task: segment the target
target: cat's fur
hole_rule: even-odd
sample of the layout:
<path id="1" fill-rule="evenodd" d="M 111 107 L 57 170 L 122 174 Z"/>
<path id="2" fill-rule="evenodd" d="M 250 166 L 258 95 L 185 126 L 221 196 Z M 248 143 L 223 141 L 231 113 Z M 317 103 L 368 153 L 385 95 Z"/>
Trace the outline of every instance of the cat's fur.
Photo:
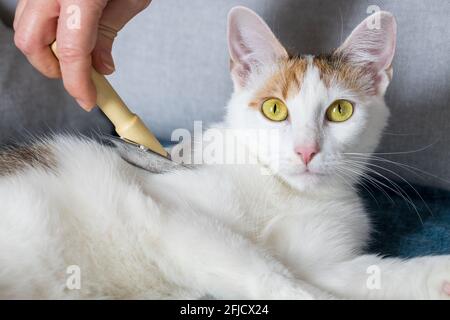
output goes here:
<path id="1" fill-rule="evenodd" d="M 391 64 L 395 48 L 396 25 L 391 13 L 381 12 L 369 18 L 380 22 L 380 28 L 371 29 L 365 20 L 339 49 L 329 56 L 290 57 L 261 19 L 248 9 L 237 7 L 229 15 L 229 41 L 235 92 L 229 104 L 227 118 L 219 127 L 224 133 L 226 128 L 276 129 L 279 134 L 279 150 L 271 149 L 269 155 L 256 165 L 208 165 L 162 174 L 152 174 L 131 166 L 112 149 L 92 141 L 67 137 L 59 137 L 41 142 L 32 147 L 5 151 L 0 156 L 0 298 L 197 298 L 208 295 L 218 298 L 267 298 L 272 299 L 353 298 L 449 298 L 450 256 L 427 257 L 403 260 L 363 254 L 371 230 L 367 214 L 359 198 L 350 185 L 356 181 L 363 169 L 346 171 L 347 179 L 341 179 L 338 168 L 345 166 L 347 154 L 354 152 L 367 153 L 375 150 L 389 114 L 383 96 L 392 75 Z M 325 120 L 325 110 L 335 99 L 349 99 L 355 104 L 355 114 L 345 123 L 330 123 Z M 260 113 L 260 105 L 268 96 L 282 99 L 289 108 L 289 119 L 281 123 L 270 122 Z M 67 268 L 72 265 L 80 266 L 82 288 L 72 291 L 67 286 Z M 307 167 L 295 149 L 305 145 L 315 145 L 317 153 Z M 380 288 L 367 286 L 373 267 L 380 272 Z M 261 167 L 272 169 L 274 175 L 261 174 Z"/>

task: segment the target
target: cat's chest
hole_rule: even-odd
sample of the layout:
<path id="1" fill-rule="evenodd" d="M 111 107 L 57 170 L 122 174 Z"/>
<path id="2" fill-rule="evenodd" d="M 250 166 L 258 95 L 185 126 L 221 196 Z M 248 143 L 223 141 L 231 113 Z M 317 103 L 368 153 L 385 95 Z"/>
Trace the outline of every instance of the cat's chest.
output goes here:
<path id="1" fill-rule="evenodd" d="M 323 200 L 316 198 L 294 196 L 285 191 L 268 187 L 266 188 L 259 188 L 251 191 L 234 193 L 233 201 L 226 200 L 223 196 L 217 195 L 216 202 L 221 209 L 217 217 L 227 223 L 230 227 L 254 242 L 262 244 L 266 243 L 275 233 L 284 233 L 288 229 L 293 228 L 301 232 L 307 237 L 306 233 L 312 230 L 318 230 L 317 226 L 324 228 L 332 228 L 333 224 L 345 223 L 337 218 L 341 210 L 345 211 L 347 207 L 331 200 Z M 296 221 L 293 223 L 286 223 L 286 221 Z"/>
<path id="2" fill-rule="evenodd" d="M 264 242 L 273 235 L 274 231 L 283 233 L 286 228 L 297 228 L 299 232 L 305 233 L 311 230 L 315 232 L 327 228 L 341 228 L 341 224 L 353 224 L 359 217 L 360 208 L 355 204 L 355 197 L 335 199 L 328 194 L 323 196 L 312 196 L 298 194 L 273 177 L 262 177 L 258 170 L 258 174 L 250 174 L 250 170 L 234 169 L 219 167 L 209 167 L 198 171 L 186 172 L 181 176 L 177 175 L 166 177 L 152 184 L 159 187 L 153 190 L 152 195 L 161 194 L 157 198 L 178 210 L 207 215 L 220 221 L 228 227 L 249 239 L 256 242 Z M 283 222 L 295 220 L 295 224 L 285 223 Z M 166 190 L 163 195 L 157 191 Z"/>
<path id="3" fill-rule="evenodd" d="M 322 248 L 322 252 L 333 252 L 336 247 L 354 248 L 367 240 L 370 226 L 367 216 L 357 197 L 341 198 L 297 196 L 282 191 L 282 195 L 275 189 L 268 191 L 261 190 L 257 193 L 249 193 L 241 197 L 239 203 L 230 214 L 234 217 L 230 224 L 232 228 L 253 242 L 265 248 L 280 253 L 298 246 L 298 250 L 305 250 L 301 248 Z M 310 256 L 323 255 L 313 251 L 304 254 Z"/>

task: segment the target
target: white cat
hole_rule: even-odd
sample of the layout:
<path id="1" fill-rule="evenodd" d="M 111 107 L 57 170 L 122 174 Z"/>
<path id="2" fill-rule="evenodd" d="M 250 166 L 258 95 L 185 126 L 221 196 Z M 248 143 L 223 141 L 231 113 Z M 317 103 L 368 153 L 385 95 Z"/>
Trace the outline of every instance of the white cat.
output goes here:
<path id="1" fill-rule="evenodd" d="M 289 299 L 356 298 L 393 299 L 448 299 L 450 295 L 450 256 L 427 257 L 404 260 L 363 254 L 370 231 L 368 215 L 352 186 L 365 169 L 350 165 L 351 153 L 370 153 L 376 148 L 389 114 L 383 97 L 392 75 L 391 65 L 395 50 L 396 24 L 392 14 L 385 12 L 378 12 L 359 25 L 341 47 L 330 55 L 291 57 L 260 18 L 247 8 L 236 7 L 229 14 L 229 41 L 235 92 L 229 104 L 226 121 L 217 127 L 225 134 L 228 128 L 269 129 L 277 131 L 277 148 L 264 141 L 257 142 L 270 150 L 267 157 L 257 153 L 258 164 L 208 165 L 160 174 L 150 173 L 129 165 L 112 148 L 78 138 L 58 137 L 0 153 L 0 298 L 198 298 L 208 295 L 216 298 Z M 262 167 L 271 170 L 273 174 L 262 174 Z"/>

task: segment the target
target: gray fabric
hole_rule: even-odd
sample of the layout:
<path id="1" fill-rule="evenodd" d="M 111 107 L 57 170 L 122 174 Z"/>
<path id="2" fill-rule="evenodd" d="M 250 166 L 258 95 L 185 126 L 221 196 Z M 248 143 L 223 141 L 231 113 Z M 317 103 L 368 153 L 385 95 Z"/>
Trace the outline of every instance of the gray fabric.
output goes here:
<path id="1" fill-rule="evenodd" d="M 394 13 L 399 23 L 397 55 L 395 61 L 395 77 L 386 97 L 392 111 L 392 119 L 380 149 L 381 152 L 395 152 L 419 149 L 435 142 L 432 146 L 423 151 L 390 156 L 392 160 L 405 163 L 450 180 L 450 166 L 446 163 L 450 155 L 450 144 L 446 134 L 450 128 L 450 109 L 447 105 L 450 98 L 450 63 L 449 59 L 450 43 L 449 22 L 450 0 L 385 0 L 381 1 L 361 0 L 154 0 L 151 6 L 128 25 L 120 34 L 114 52 L 117 70 L 111 80 L 131 108 L 141 115 L 161 139 L 168 140 L 174 128 L 192 128 L 193 120 L 202 120 L 207 124 L 221 119 L 224 113 L 224 107 L 232 91 L 228 70 L 228 52 L 226 44 L 226 14 L 233 5 L 246 5 L 262 15 L 287 47 L 300 53 L 314 53 L 325 52 L 338 45 L 360 21 L 366 17 L 367 6 L 375 4 Z M 428 179 L 403 171 L 403 175 L 409 180 L 449 188 L 449 185 L 435 178 Z"/>
<path id="2" fill-rule="evenodd" d="M 8 25 L 12 25 L 14 14 L 15 9 L 17 1 L 18 0 L 0 0 L 0 19 L 5 23 Z"/>
<path id="3" fill-rule="evenodd" d="M 66 94 L 60 80 L 50 80 L 43 77 L 27 62 L 25 58 L 15 47 L 13 43 L 13 32 L 0 21 L 0 144 L 12 141 L 24 140 L 34 135 L 48 134 L 54 132 L 79 132 L 85 134 L 89 134 L 93 132 L 113 132 L 110 124 L 97 109 L 89 114 L 76 105 L 71 97 Z"/>

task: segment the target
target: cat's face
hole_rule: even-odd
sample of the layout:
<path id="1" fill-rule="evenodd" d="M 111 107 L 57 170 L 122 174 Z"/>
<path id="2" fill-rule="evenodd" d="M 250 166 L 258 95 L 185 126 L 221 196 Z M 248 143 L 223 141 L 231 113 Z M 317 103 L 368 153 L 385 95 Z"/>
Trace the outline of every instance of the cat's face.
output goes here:
<path id="1" fill-rule="evenodd" d="M 386 125 L 389 114 L 383 98 L 392 73 L 391 65 L 395 48 L 396 24 L 391 14 L 383 12 L 376 14 L 360 24 L 342 46 L 330 55 L 317 57 L 311 56 L 291 57 L 276 39 L 267 26 L 256 14 L 247 9 L 240 7 L 232 10 L 229 17 L 229 40 L 235 91 L 228 108 L 227 124 L 233 128 L 267 129 L 277 133 L 278 143 L 274 144 L 263 140 L 258 141 L 263 146 L 257 150 L 269 150 L 263 161 L 291 185 L 301 190 L 312 188 L 321 183 L 352 182 L 360 175 L 364 167 L 346 166 L 349 153 L 372 153 L 377 146 L 383 129 Z M 377 29 L 368 28 L 374 21 L 380 22 Z"/>

